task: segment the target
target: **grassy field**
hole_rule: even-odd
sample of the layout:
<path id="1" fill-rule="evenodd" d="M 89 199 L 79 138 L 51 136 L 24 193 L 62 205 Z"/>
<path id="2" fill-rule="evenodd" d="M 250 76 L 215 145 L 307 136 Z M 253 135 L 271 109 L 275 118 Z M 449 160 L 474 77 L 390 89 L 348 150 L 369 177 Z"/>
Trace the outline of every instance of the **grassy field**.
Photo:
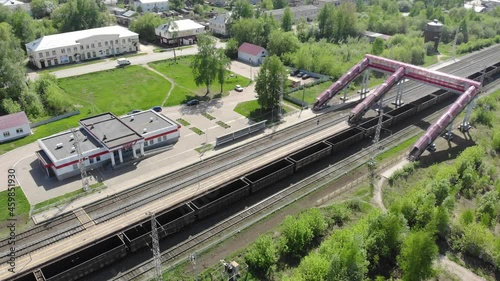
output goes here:
<path id="1" fill-rule="evenodd" d="M 148 65 L 160 72 L 171 78 L 175 81 L 175 87 L 165 105 L 168 106 L 181 104 L 193 98 L 201 99 L 205 99 L 206 88 L 204 85 L 196 86 L 193 77 L 192 71 L 190 67 L 190 63 L 193 57 L 189 56 L 187 57 L 181 57 L 177 58 L 178 64 L 174 64 L 174 60 L 172 59 L 164 61 L 150 63 Z M 224 84 L 224 92 L 221 96 L 220 89 L 220 85 L 216 83 L 210 87 L 210 97 L 217 97 L 224 96 L 229 94 L 229 90 L 233 90 L 236 85 L 246 86 L 250 83 L 249 79 L 242 77 L 238 75 L 234 75 L 234 77 L 229 77 Z"/>
<path id="2" fill-rule="evenodd" d="M 157 105 L 161 105 L 167 94 L 171 86 L 170 82 L 159 75 L 140 66 L 127 66 L 129 67 L 120 68 L 73 77 L 60 79 L 59 86 L 63 89 L 69 100 L 80 110 L 80 114 L 42 126 L 33 129 L 34 134 L 19 140 L 0 145 L 0 155 L 15 148 L 35 141 L 38 139 L 78 126 L 77 120 L 103 112 L 111 112 L 117 115 L 122 115 L 134 109 L 147 109 Z"/>
<path id="3" fill-rule="evenodd" d="M 236 112 L 252 120 L 257 122 L 265 120 L 270 120 L 274 116 L 275 120 L 277 117 L 277 110 L 273 111 L 262 111 L 259 104 L 258 104 L 257 100 L 253 100 L 245 102 L 238 103 L 234 110 Z M 284 113 L 287 113 L 295 109 L 287 106 L 283 106 Z"/>
<path id="4" fill-rule="evenodd" d="M 22 189 L 18 187 L 15 187 L 15 193 L 11 200 L 14 200 L 9 202 L 9 195 L 7 190 L 0 192 L 0 205 L 2 209 L 0 213 L 0 222 L 2 222 L 10 218 L 11 218 L 10 213 L 12 210 L 8 209 L 9 205 L 7 204 L 10 202 L 15 204 L 13 211 L 14 217 L 22 216 L 28 214 L 30 207 L 30 205 Z"/>

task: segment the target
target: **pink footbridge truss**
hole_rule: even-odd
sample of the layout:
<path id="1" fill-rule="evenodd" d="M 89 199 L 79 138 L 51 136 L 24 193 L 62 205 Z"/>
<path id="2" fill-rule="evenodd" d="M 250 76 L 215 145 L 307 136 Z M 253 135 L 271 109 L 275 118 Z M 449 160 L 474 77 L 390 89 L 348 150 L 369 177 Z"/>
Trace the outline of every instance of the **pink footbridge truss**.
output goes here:
<path id="1" fill-rule="evenodd" d="M 366 112 L 373 106 L 395 85 L 407 79 L 411 79 L 461 94 L 459 98 L 452 104 L 445 114 L 440 117 L 439 120 L 430 126 L 425 134 L 415 143 L 408 157 L 411 160 L 416 160 L 425 150 L 445 129 L 458 115 L 476 96 L 479 92 L 482 83 L 476 81 L 423 68 L 393 60 L 367 54 L 364 59 L 354 66 L 337 81 L 324 91 L 318 96 L 313 108 L 317 110 L 322 108 L 336 95 L 364 72 L 361 94 L 366 93 L 367 81 L 368 79 L 366 70 L 372 69 L 390 74 L 389 78 L 385 82 L 379 86 L 350 112 L 349 123 L 354 124 L 358 123 Z M 396 98 L 396 105 L 400 105 L 401 99 L 402 91 L 398 91 Z M 464 127 L 468 126 L 468 120 L 470 113 L 469 111 L 463 124 Z"/>

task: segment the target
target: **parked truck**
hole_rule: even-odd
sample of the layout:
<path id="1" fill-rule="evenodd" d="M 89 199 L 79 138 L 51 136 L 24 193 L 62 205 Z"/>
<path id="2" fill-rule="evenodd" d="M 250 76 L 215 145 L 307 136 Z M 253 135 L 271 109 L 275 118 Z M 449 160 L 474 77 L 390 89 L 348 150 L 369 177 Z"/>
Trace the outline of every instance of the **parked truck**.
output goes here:
<path id="1" fill-rule="evenodd" d="M 120 58 L 116 60 L 118 61 L 117 62 L 118 66 L 123 66 L 130 65 L 131 63 L 128 59 L 124 58 Z"/>

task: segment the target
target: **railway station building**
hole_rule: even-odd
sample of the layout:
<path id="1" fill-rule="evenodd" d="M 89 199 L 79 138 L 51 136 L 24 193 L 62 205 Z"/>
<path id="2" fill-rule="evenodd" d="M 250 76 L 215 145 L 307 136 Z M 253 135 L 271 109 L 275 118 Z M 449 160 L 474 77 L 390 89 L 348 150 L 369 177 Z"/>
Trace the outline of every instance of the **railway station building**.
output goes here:
<path id="1" fill-rule="evenodd" d="M 87 169 L 96 168 L 110 163 L 112 167 L 134 159 L 146 156 L 146 151 L 159 148 L 176 143 L 180 136 L 180 125 L 161 114 L 150 109 L 129 115 L 118 117 L 109 112 L 79 120 L 80 127 L 69 131 L 64 132 L 38 140 L 40 150 L 36 152 L 37 157 L 47 176 L 51 177 L 55 176 L 60 180 L 80 174 L 80 160 Z"/>

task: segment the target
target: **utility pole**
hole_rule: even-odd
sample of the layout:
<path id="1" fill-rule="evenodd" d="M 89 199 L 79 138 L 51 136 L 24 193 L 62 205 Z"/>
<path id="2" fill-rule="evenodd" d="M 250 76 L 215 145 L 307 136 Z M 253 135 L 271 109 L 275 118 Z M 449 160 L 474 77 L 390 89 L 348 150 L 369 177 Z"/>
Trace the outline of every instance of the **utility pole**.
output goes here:
<path id="1" fill-rule="evenodd" d="M 153 257 L 155 268 L 155 280 L 158 281 L 162 281 L 161 257 L 159 245 L 159 241 L 157 229 L 156 225 L 155 214 L 151 212 L 151 226 L 152 230 L 151 234 L 152 238 L 152 245 Z"/>
<path id="2" fill-rule="evenodd" d="M 189 260 L 193 263 L 193 268 L 195 272 L 195 280 L 198 281 L 198 277 L 197 266 L 196 262 L 197 260 L 197 254 L 195 251 L 193 254 L 189 256 Z"/>
<path id="3" fill-rule="evenodd" d="M 371 187 L 375 187 L 375 175 L 377 162 L 376 161 L 376 157 L 379 145 L 379 141 L 382 127 L 383 115 L 382 98 L 381 98 L 378 104 L 379 104 L 379 116 L 375 134 L 374 137 L 372 148 L 371 158 L 369 162 L 368 161 L 368 165 L 370 172 L 370 183 Z"/>
<path id="4" fill-rule="evenodd" d="M 82 152 L 80 145 L 79 137 L 77 133 L 79 132 L 73 128 L 71 131 L 73 135 L 74 141 L 74 146 L 78 156 L 78 161 L 81 175 L 82 183 L 82 188 L 86 193 L 89 189 L 88 178 L 87 176 L 86 169 Z"/>
<path id="5" fill-rule="evenodd" d="M 280 88 L 279 105 L 279 110 L 278 115 L 279 120 L 281 120 L 283 114 L 282 111 L 282 106 L 284 90 L 284 80 L 282 75 L 281 77 L 281 84 Z"/>

